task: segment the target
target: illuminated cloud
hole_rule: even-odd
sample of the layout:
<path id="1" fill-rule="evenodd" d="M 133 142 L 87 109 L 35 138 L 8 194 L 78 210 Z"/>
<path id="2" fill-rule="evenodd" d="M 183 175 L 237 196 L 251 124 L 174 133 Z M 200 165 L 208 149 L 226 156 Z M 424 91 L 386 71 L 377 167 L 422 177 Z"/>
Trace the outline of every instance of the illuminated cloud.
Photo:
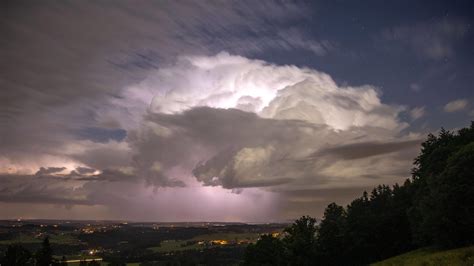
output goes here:
<path id="1" fill-rule="evenodd" d="M 212 57 L 198 56 L 181 57 L 176 64 L 171 67 L 160 69 L 138 85 L 127 88 L 123 94 L 124 100 L 116 103 L 125 107 L 124 116 L 135 113 L 136 106 L 141 106 L 142 112 L 146 110 L 153 113 L 174 114 L 194 107 L 203 106 L 218 108 L 235 108 L 247 111 L 253 111 L 261 117 L 279 119 L 292 119 L 303 120 L 316 124 L 327 125 L 336 130 L 346 129 L 352 126 L 361 127 L 366 125 L 395 130 L 400 130 L 407 125 L 398 121 L 397 114 L 404 109 L 399 106 L 392 106 L 381 103 L 377 88 L 368 85 L 359 87 L 338 86 L 329 75 L 312 69 L 273 65 L 259 60 L 253 60 L 243 57 L 221 53 Z"/>
<path id="2" fill-rule="evenodd" d="M 413 121 L 421 118 L 426 115 L 425 105 L 420 107 L 416 107 L 410 110 L 410 113 L 409 113 L 412 120 Z"/>
<path id="3" fill-rule="evenodd" d="M 444 111 L 449 113 L 461 111 L 467 108 L 468 105 L 468 101 L 465 99 L 459 99 L 450 102 L 445 105 L 443 109 L 444 109 Z"/>
<path id="4" fill-rule="evenodd" d="M 398 114 L 405 109 L 400 106 L 388 105 L 381 102 L 377 88 L 368 85 L 359 87 L 339 86 L 329 75 L 315 70 L 290 66 L 279 66 L 226 53 L 221 53 L 215 56 L 183 56 L 172 66 L 158 70 L 141 83 L 124 90 L 122 100 L 116 104 L 124 108 L 106 112 L 110 114 L 116 112 L 118 121 L 139 120 L 140 127 L 129 131 L 129 142 L 134 154 L 135 167 L 145 175 L 157 174 L 186 182 L 192 174 L 204 185 L 232 188 L 285 186 L 336 186 L 365 185 L 380 182 L 377 178 L 381 179 L 407 176 L 411 160 L 398 155 L 400 151 L 381 150 L 380 155 L 391 153 L 384 158 L 375 158 L 371 155 L 363 155 L 354 162 L 337 162 L 325 155 L 315 157 L 322 149 L 342 145 L 375 141 L 389 144 L 396 140 L 412 140 L 416 137 L 401 134 L 408 125 L 398 119 Z M 135 112 L 122 112 L 141 105 L 144 116 L 140 116 Z M 407 149 L 415 150 L 419 141 L 412 141 Z M 372 168 L 375 160 L 379 165 L 378 169 Z M 179 168 L 179 175 L 173 174 Z M 351 169 L 350 173 L 343 169 Z"/>

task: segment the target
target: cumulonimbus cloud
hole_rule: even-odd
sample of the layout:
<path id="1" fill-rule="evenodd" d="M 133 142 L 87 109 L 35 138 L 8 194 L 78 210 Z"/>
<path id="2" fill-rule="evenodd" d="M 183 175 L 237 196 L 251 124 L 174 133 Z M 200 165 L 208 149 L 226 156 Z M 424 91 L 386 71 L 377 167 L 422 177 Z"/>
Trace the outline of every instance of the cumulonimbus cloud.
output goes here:
<path id="1" fill-rule="evenodd" d="M 222 186 L 226 188 L 287 186 L 307 184 L 315 186 L 323 184 L 328 185 L 333 181 L 348 185 L 360 182 L 374 182 L 367 176 L 394 177 L 405 172 L 395 168 L 402 166 L 408 169 L 411 162 L 397 155 L 400 151 L 380 149 L 378 161 L 381 167 L 375 171 L 373 167 L 374 159 L 361 153 L 356 162 L 339 162 L 338 167 L 348 167 L 353 173 L 342 178 L 326 154 L 316 159 L 313 155 L 326 148 L 359 143 L 362 149 L 365 142 L 370 149 L 372 142 L 393 144 L 397 140 L 412 141 L 414 137 L 401 133 L 408 125 L 398 119 L 398 114 L 406 109 L 401 106 L 388 105 L 381 102 L 379 89 L 369 85 L 357 87 L 340 86 L 327 74 L 315 70 L 290 66 L 279 66 L 225 53 L 214 56 L 195 56 L 181 57 L 176 64 L 158 70 L 140 84 L 124 89 L 123 99 L 114 103 L 121 108 L 106 112 L 107 116 L 115 113 L 118 123 L 127 127 L 127 121 L 140 121 L 138 128 L 130 129 L 128 140 L 133 150 L 137 171 L 147 175 L 152 174 L 185 180 L 184 176 L 193 174 L 203 185 Z M 417 142 L 406 142 L 416 149 Z M 178 171 L 181 176 L 171 176 Z M 395 160 L 391 165 L 388 160 Z"/>
<path id="2" fill-rule="evenodd" d="M 344 190 L 348 188 L 364 188 L 381 183 L 394 183 L 408 176 L 412 158 L 417 152 L 420 136 L 406 131 L 408 124 L 399 119 L 399 113 L 406 111 L 404 106 L 383 104 L 378 88 L 368 85 L 356 87 L 338 85 L 328 74 L 311 69 L 292 66 L 282 66 L 221 52 L 214 56 L 184 56 L 171 65 L 156 70 L 140 83 L 125 87 L 118 97 L 112 98 L 97 111 L 97 127 L 122 128 L 128 132 L 123 140 L 112 139 L 102 142 L 80 139 L 67 142 L 62 146 L 51 150 L 56 161 L 30 167 L 29 173 L 13 170 L 2 176 L 3 180 L 8 180 L 0 194 L 0 201 L 7 198 L 11 202 L 26 202 L 35 198 L 45 203 L 65 202 L 72 205 L 109 205 L 112 201 L 129 202 L 127 188 L 133 187 L 138 191 L 166 188 L 183 191 L 195 190 L 203 195 L 209 191 L 239 191 L 241 197 L 260 192 L 271 197 L 291 197 L 298 191 Z M 109 188 L 108 200 L 100 195 L 105 188 Z M 298 198 L 288 198 L 286 202 L 300 202 Z M 31 197 L 21 197 L 23 192 L 31 193 Z M 29 184 L 43 184 L 34 188 Z"/>

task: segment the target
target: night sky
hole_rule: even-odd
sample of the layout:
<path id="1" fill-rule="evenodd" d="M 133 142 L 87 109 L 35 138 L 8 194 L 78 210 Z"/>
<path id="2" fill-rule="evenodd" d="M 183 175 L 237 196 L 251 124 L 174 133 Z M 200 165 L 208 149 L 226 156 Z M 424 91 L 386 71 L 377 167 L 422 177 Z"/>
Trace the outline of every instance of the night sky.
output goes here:
<path id="1" fill-rule="evenodd" d="M 255 222 L 284 221 L 303 215 L 321 216 L 326 205 L 332 202 L 344 204 L 376 185 L 401 183 L 410 176 L 413 160 L 428 132 L 466 127 L 474 117 L 474 1 L 2 1 L 0 7 L 0 218 L 103 219 L 149 221 L 232 221 Z"/>

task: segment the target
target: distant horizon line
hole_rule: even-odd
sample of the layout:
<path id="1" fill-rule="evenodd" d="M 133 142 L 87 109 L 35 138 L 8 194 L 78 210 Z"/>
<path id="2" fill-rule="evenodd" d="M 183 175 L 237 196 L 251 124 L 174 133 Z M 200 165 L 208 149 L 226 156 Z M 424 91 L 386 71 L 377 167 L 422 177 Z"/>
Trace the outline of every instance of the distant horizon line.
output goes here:
<path id="1" fill-rule="evenodd" d="M 280 221 L 258 222 L 242 222 L 234 221 L 236 222 L 228 221 L 185 221 L 143 221 L 138 220 L 114 219 L 65 219 L 43 218 L 7 218 L 5 219 L 1 218 L 0 222 L 20 222 L 24 221 L 33 222 L 59 222 L 57 221 L 66 222 L 100 222 L 119 223 L 146 224 L 199 224 L 250 224 L 248 225 L 257 224 L 286 224 L 291 223 L 296 219 L 290 219 L 286 221 Z"/>

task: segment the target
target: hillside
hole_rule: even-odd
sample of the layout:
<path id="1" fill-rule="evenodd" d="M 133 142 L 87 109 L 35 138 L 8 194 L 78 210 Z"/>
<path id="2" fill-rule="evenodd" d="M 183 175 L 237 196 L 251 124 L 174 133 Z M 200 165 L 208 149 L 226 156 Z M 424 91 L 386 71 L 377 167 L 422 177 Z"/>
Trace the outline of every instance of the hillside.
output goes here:
<path id="1" fill-rule="evenodd" d="M 431 249 L 424 248 L 413 251 L 394 257 L 388 259 L 377 263 L 371 264 L 373 266 L 393 266 L 397 265 L 410 266 L 421 265 L 428 266 L 455 265 L 470 266 L 474 265 L 474 245 L 469 247 L 461 248 L 449 250 L 442 251 L 438 251 Z"/>

